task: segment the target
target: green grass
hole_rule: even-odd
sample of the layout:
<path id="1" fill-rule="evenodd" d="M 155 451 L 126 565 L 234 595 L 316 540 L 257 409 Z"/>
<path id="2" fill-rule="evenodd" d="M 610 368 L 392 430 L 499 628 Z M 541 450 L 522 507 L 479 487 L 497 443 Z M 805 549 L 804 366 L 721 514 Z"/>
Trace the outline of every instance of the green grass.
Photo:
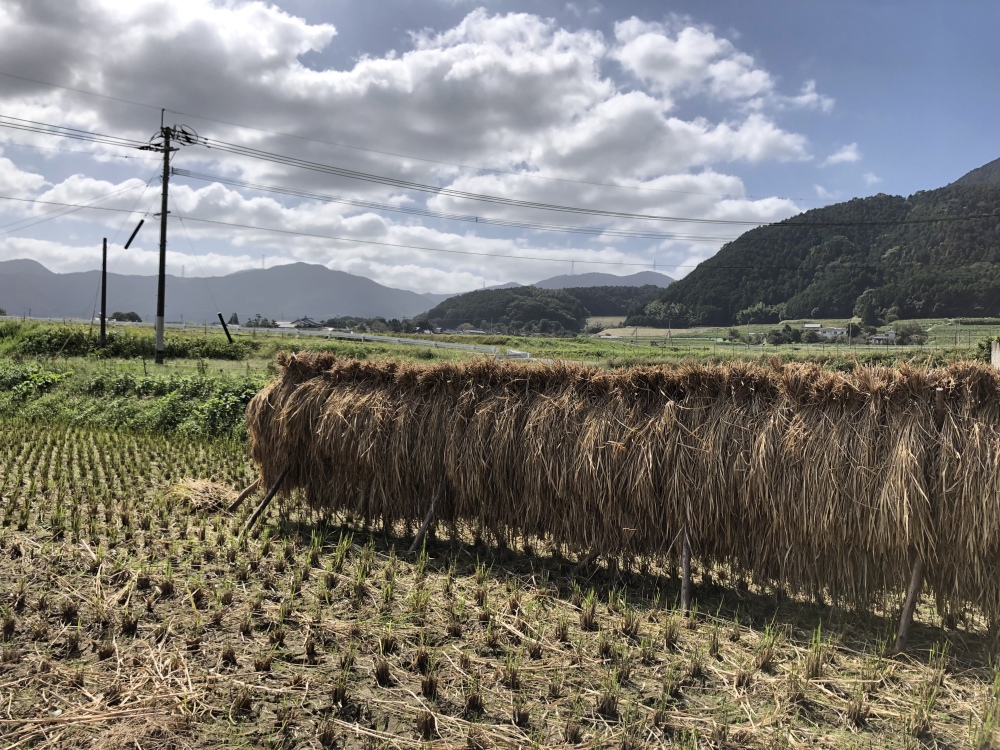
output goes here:
<path id="1" fill-rule="evenodd" d="M 462 343 L 528 351 L 534 358 L 583 362 L 604 367 L 741 360 L 763 362 L 774 360 L 814 362 L 833 369 L 848 369 L 860 364 L 893 364 L 897 362 L 936 366 L 982 355 L 975 346 L 990 336 L 1000 335 L 1000 323 L 960 326 L 949 320 L 922 321 L 930 336 L 923 346 L 876 347 L 840 344 L 750 345 L 740 342 L 717 341 L 729 330 L 671 331 L 670 335 L 604 340 L 590 337 L 548 338 L 504 336 L 420 336 L 428 346 L 340 340 L 308 335 L 277 334 L 264 331 L 240 331 L 237 357 L 221 332 L 193 329 L 172 334 L 174 356 L 158 367 L 147 354 L 153 340 L 152 329 L 130 328 L 119 342 L 119 351 L 132 351 L 136 356 L 116 357 L 94 349 L 93 331 L 83 325 L 69 326 L 11 321 L 0 323 L 0 417 L 56 424 L 85 425 L 144 432 L 160 432 L 245 439 L 243 411 L 251 396 L 278 373 L 274 358 L 278 351 L 327 351 L 349 359 L 388 359 L 428 363 L 490 356 L 484 353 L 435 347 L 438 342 Z M 223 352 L 226 358 L 199 355 Z"/>

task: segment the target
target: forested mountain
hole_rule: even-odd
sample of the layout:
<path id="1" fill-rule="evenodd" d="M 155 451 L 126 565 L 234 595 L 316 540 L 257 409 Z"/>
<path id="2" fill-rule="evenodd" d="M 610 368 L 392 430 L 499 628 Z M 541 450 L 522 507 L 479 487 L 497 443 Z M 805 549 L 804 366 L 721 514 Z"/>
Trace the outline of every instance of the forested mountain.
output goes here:
<path id="1" fill-rule="evenodd" d="M 659 286 L 648 285 L 643 287 L 606 286 L 560 289 L 542 289 L 534 286 L 479 290 L 449 298 L 423 316 L 436 325 L 451 328 L 464 324 L 491 331 L 557 333 L 562 331 L 577 332 L 583 329 L 587 317 L 594 315 L 622 315 L 639 310 L 655 299 L 662 290 Z"/>
<path id="2" fill-rule="evenodd" d="M 1000 163 L 999 159 L 969 173 L 947 187 L 903 197 L 882 194 L 812 210 L 779 223 L 751 230 L 727 245 L 688 276 L 670 285 L 652 307 L 629 321 L 651 323 L 650 314 L 662 316 L 664 311 L 691 324 L 723 325 L 762 318 L 849 317 L 865 307 L 872 317 L 986 316 L 1000 314 Z"/>

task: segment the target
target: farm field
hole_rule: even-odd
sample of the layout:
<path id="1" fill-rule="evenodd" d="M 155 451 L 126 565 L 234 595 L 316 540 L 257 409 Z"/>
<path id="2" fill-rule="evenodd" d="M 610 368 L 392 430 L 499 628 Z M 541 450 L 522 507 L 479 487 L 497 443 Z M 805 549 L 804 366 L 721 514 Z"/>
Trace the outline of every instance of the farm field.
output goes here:
<path id="1" fill-rule="evenodd" d="M 0 738 L 4 747 L 414 747 L 427 744 L 468 747 L 623 747 L 993 747 L 1000 676 L 991 665 L 997 643 L 980 629 L 942 629 L 930 609 L 921 611 L 907 654 L 889 659 L 881 654 L 892 634 L 894 613 L 852 614 L 727 578 L 725 570 L 695 571 L 697 607 L 688 618 L 676 609 L 679 588 L 674 571 L 651 560 L 624 571 L 597 564 L 574 575 L 575 561 L 529 538 L 506 550 L 477 541 L 473 529 L 461 529 L 461 539 L 431 539 L 420 554 L 408 554 L 413 529 L 366 529 L 349 517 L 320 518 L 273 506 L 247 538 L 238 536 L 250 508 L 226 509 L 253 474 L 241 442 L 188 439 L 9 421 L 0 424 L 0 578 L 4 583 L 0 599 Z"/>
<path id="2" fill-rule="evenodd" d="M 426 347 L 375 341 L 340 340 L 310 333 L 276 333 L 267 329 L 244 329 L 235 334 L 235 345 L 229 345 L 220 329 L 167 329 L 167 366 L 156 370 L 199 374 L 210 368 L 212 374 L 274 374 L 273 361 L 278 351 L 326 351 L 354 359 L 390 358 L 405 361 L 459 360 L 486 354 L 434 346 L 442 342 L 494 347 L 501 352 L 511 349 L 529 352 L 534 358 L 574 360 L 609 367 L 699 360 L 719 362 L 731 359 L 755 359 L 768 357 L 848 365 L 855 361 L 893 362 L 897 360 L 940 363 L 976 357 L 981 342 L 1000 335 L 1000 319 L 978 319 L 973 326 L 946 319 L 914 321 L 926 331 L 927 341 L 921 345 L 886 347 L 836 343 L 769 345 L 727 340 L 732 329 L 745 335 L 748 327 L 675 329 L 607 328 L 600 335 L 554 338 L 501 335 L 408 335 L 413 340 L 426 340 Z M 12 357 L 24 360 L 73 361 L 97 355 L 95 328 L 84 324 L 62 324 L 8 319 L 0 322 L 0 361 Z M 149 328 L 123 326 L 111 329 L 109 349 L 100 355 L 102 366 L 130 372 L 152 373 L 153 331 Z M 784 327 L 786 323 L 750 326 L 749 331 L 762 335 Z M 822 320 L 825 325 L 843 325 L 846 321 Z M 801 327 L 802 321 L 786 321 L 791 327 Z"/>
<path id="3" fill-rule="evenodd" d="M 415 528 L 370 528 L 346 514 L 323 517 L 300 510 L 299 497 L 272 505 L 249 535 L 240 537 L 251 506 L 228 511 L 238 492 L 256 476 L 247 456 L 243 406 L 276 372 L 273 360 L 174 359 L 159 369 L 139 358 L 35 357 L 9 352 L 0 361 L 0 747 L 70 748 L 351 747 L 894 747 L 996 748 L 1000 702 L 1000 641 L 973 611 L 943 621 L 925 597 L 905 655 L 887 656 L 899 611 L 854 612 L 798 597 L 695 563 L 696 607 L 688 617 L 680 609 L 677 561 L 641 558 L 629 567 L 602 559 L 577 571 L 577 554 L 529 537 L 505 548 L 462 525 L 455 540 L 442 530 L 418 553 L 409 553 Z M 440 350 L 385 346 L 375 355 L 361 343 L 321 341 L 345 357 L 436 359 Z M 587 339 L 524 339 L 541 348 L 607 346 Z"/>

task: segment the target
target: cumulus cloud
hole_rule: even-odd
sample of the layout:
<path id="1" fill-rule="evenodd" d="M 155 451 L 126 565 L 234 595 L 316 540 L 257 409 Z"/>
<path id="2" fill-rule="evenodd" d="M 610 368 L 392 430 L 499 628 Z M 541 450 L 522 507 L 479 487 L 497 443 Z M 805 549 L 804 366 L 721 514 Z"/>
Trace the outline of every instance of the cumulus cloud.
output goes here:
<path id="1" fill-rule="evenodd" d="M 739 164 L 786 163 L 812 159 L 807 137 L 782 126 L 777 118 L 789 107 L 827 112 L 833 103 L 809 80 L 798 95 L 783 95 L 770 71 L 718 32 L 686 22 L 651 23 L 632 17 L 616 24 L 612 39 L 591 28 L 569 29 L 532 13 L 491 13 L 480 7 L 450 28 L 413 30 L 409 50 L 361 58 L 341 69 L 314 62 L 338 39 L 334 25 L 310 22 L 266 2 L 137 0 L 126 5 L 110 0 L 14 0 L 0 8 L 0 69 L 170 109 L 167 120 L 191 124 L 205 136 L 358 171 L 503 198 L 667 216 L 772 221 L 799 211 L 793 202 L 774 198 L 750 201 L 734 171 Z M 663 266 L 714 253 L 728 229 L 525 210 L 345 179 L 188 146 L 175 156 L 175 164 L 263 183 L 505 219 L 595 227 L 673 231 L 694 239 L 662 241 L 505 231 L 467 224 L 434 222 L 342 205 L 264 195 L 174 178 L 171 209 L 192 219 L 186 226 L 195 250 L 213 258 L 209 268 L 236 270 L 265 252 L 275 261 L 311 260 L 417 290 L 450 291 L 506 280 L 529 281 L 566 270 L 569 258 L 614 264 L 656 262 Z M 159 108 L 138 107 L 11 79 L 0 92 L 3 110 L 14 116 L 145 139 L 159 127 Z M 121 179 L 33 170 L 0 158 L 0 190 L 77 203 L 134 183 Z M 196 217 L 361 240 L 518 256 L 496 259 L 213 227 Z M 712 118 L 678 114 L 677 100 L 705 96 L 716 104 Z M 52 225 L 108 221 L 107 216 L 82 212 Z M 171 252 L 181 252 L 183 235 L 172 229 Z M 134 191 L 104 205 L 131 206 Z M 51 146 L 44 136 L 20 134 L 18 139 Z M 528 256 L 553 257 L 549 264 L 517 260 Z M 251 125 L 259 131 L 197 117 Z"/>
<path id="2" fill-rule="evenodd" d="M 830 191 L 825 188 L 821 185 L 815 183 L 814 189 L 818 197 L 823 200 L 835 200 L 837 196 L 836 193 Z"/>
<path id="3" fill-rule="evenodd" d="M 864 173 L 863 178 L 867 186 L 871 187 L 882 182 L 882 179 L 873 172 L 868 172 Z"/>
<path id="4" fill-rule="evenodd" d="M 858 147 L 857 143 L 849 143 L 830 155 L 822 162 L 821 166 L 831 165 L 845 163 L 853 163 L 861 160 L 862 156 Z"/>
<path id="5" fill-rule="evenodd" d="M 5 157 L 0 157 L 0 195 L 17 198 L 21 198 L 30 195 L 47 183 L 42 175 L 20 169 L 9 159 Z"/>
<path id="6" fill-rule="evenodd" d="M 832 112 L 835 102 L 833 98 L 819 93 L 816 89 L 816 84 L 815 80 L 809 80 L 804 85 L 800 93 L 793 96 L 775 95 L 772 100 L 778 107 L 809 109 L 816 110 L 826 113 Z"/>
<path id="7" fill-rule="evenodd" d="M 633 17 L 615 24 L 615 35 L 618 45 L 611 55 L 628 71 L 660 93 L 669 96 L 676 94 L 687 95 L 704 92 L 720 99 L 748 99 L 771 91 L 775 83 L 768 72 L 758 67 L 752 57 L 740 51 L 728 40 L 718 37 L 711 30 L 688 26 L 673 33 L 663 24 L 646 22 Z"/>

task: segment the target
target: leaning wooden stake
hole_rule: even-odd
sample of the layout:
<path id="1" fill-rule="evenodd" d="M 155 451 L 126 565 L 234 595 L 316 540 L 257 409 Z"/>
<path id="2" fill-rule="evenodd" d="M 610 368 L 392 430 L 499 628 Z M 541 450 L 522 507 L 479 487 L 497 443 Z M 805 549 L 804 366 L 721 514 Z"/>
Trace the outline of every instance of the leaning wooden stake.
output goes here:
<path id="1" fill-rule="evenodd" d="M 425 535 L 433 519 L 437 503 L 444 491 L 444 484 L 442 483 L 439 487 L 433 499 L 429 510 L 422 525 L 418 531 L 413 543 L 409 549 L 410 554 L 416 551 L 421 547 Z"/>
<path id="2" fill-rule="evenodd" d="M 585 568 L 596 560 L 600 553 L 596 549 L 592 549 L 587 555 L 582 558 L 575 567 L 573 571 L 573 575 L 579 574 Z"/>
<path id="3" fill-rule="evenodd" d="M 278 491 L 285 478 L 290 470 L 291 466 L 289 463 L 281 473 L 261 502 L 253 512 L 245 524 L 240 534 L 241 541 L 256 522 L 260 515 L 262 514 Z"/>
<path id="4" fill-rule="evenodd" d="M 229 506 L 228 511 L 229 513 L 233 513 L 240 508 L 244 501 L 259 488 L 261 479 L 259 477 L 242 491 L 236 500 Z"/>
<path id="5" fill-rule="evenodd" d="M 682 556 L 682 572 L 681 603 L 684 613 L 689 615 L 691 603 L 691 552 L 689 539 L 686 527 L 683 534 Z"/>
<path id="6" fill-rule="evenodd" d="M 911 577 L 900 619 L 894 650 L 898 654 L 905 649 L 915 610 L 923 584 L 925 571 L 925 562 L 915 548 L 911 553 Z M 945 415 L 944 388 L 938 387 L 935 394 L 935 421 L 938 432 L 942 431 Z"/>
<path id="7" fill-rule="evenodd" d="M 894 650 L 897 654 L 905 649 L 915 609 L 923 582 L 925 566 L 923 559 L 914 550 L 911 578 L 902 612 Z"/>

